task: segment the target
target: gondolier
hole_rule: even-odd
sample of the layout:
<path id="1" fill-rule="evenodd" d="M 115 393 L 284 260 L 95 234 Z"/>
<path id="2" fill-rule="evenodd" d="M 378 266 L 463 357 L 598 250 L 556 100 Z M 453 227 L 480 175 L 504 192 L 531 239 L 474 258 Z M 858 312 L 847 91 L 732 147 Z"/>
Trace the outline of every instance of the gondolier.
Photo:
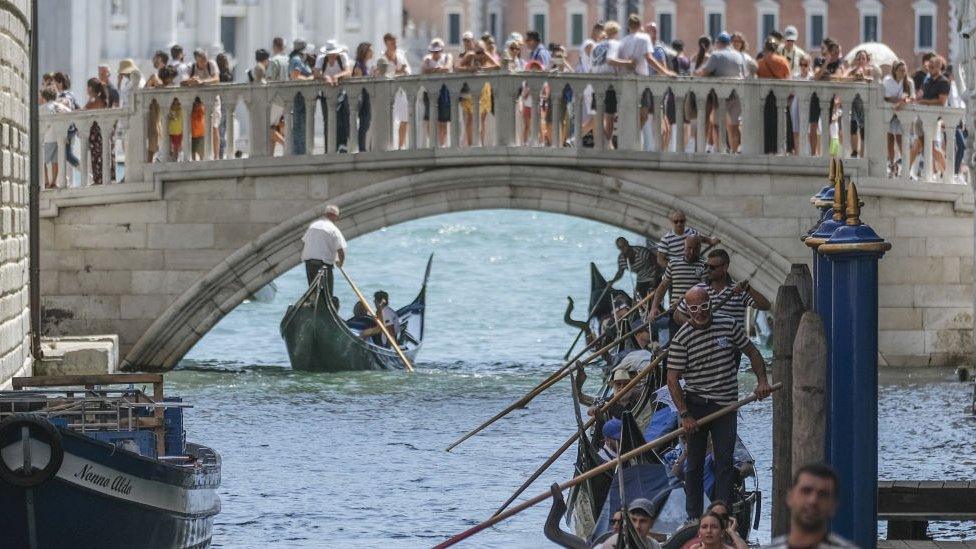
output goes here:
<path id="1" fill-rule="evenodd" d="M 720 238 L 702 236 L 693 228 L 687 226 L 687 218 L 682 210 L 675 210 L 668 216 L 672 227 L 662 236 L 656 247 L 658 263 L 663 268 L 667 267 L 670 261 L 681 257 L 684 247 L 684 243 L 688 236 L 698 235 L 711 246 L 719 245 Z"/>
<path id="2" fill-rule="evenodd" d="M 302 238 L 304 244 L 301 257 L 305 265 L 308 284 L 311 285 L 320 270 L 325 269 L 326 285 L 327 294 L 331 296 L 333 292 L 333 269 L 335 265 L 343 266 L 347 244 L 345 239 L 337 225 L 339 218 L 339 209 L 336 205 L 328 204 L 325 209 L 324 217 L 313 222 L 309 227 Z"/>
<path id="3" fill-rule="evenodd" d="M 651 322 L 660 314 L 665 293 L 668 293 L 670 306 L 673 310 L 688 290 L 702 281 L 705 273 L 705 263 L 700 257 L 700 238 L 696 235 L 692 235 L 685 238 L 684 253 L 677 259 L 669 262 L 662 279 L 656 290 L 648 316 L 648 321 Z M 669 334 L 672 338 L 681 325 L 672 315 L 669 326 Z"/>
<path id="4" fill-rule="evenodd" d="M 690 433 L 687 437 L 686 512 L 689 519 L 696 519 L 703 514 L 703 473 L 708 436 L 711 435 L 716 476 L 713 499 L 728 501 L 732 500 L 734 479 L 733 454 L 736 438 L 736 414 L 725 415 L 699 430 L 697 420 L 738 400 L 738 365 L 734 359 L 736 349 L 748 356 L 757 381 L 755 392 L 758 398 L 764 398 L 772 392 L 766 376 L 764 361 L 759 352 L 746 336 L 743 327 L 731 317 L 711 313 L 708 291 L 701 287 L 694 287 L 687 292 L 685 299 L 690 319 L 675 335 L 671 343 L 668 362 L 667 385 L 680 417 L 682 426 Z M 684 389 L 680 384 L 681 378 L 686 381 Z"/>
<path id="5" fill-rule="evenodd" d="M 709 292 L 711 306 L 715 307 L 717 303 L 725 301 L 722 310 L 722 314 L 733 318 L 745 327 L 747 307 L 762 311 L 768 311 L 771 307 L 770 302 L 760 293 L 749 285 L 747 281 L 736 283 L 729 275 L 730 256 L 724 249 L 716 249 L 707 254 L 705 265 L 706 273 L 706 281 L 698 285 Z M 688 320 L 687 306 L 681 301 L 676 312 L 677 322 L 681 324 Z M 731 292 L 732 296 L 724 300 Z"/>
<path id="6" fill-rule="evenodd" d="M 621 279 L 625 271 L 630 270 L 636 278 L 634 289 L 635 293 L 634 298 L 639 299 L 655 289 L 660 281 L 660 270 L 653 251 L 647 247 L 631 245 L 625 237 L 618 237 L 615 243 L 620 253 L 618 257 L 618 269 L 610 284 L 614 283 Z"/>

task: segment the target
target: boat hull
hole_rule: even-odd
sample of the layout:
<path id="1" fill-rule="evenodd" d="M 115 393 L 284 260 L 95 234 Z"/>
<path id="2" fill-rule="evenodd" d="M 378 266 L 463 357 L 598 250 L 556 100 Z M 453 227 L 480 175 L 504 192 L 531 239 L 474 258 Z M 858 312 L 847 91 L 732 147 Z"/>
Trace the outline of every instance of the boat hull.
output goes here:
<path id="1" fill-rule="evenodd" d="M 86 548 L 200 548 L 209 546 L 212 536 L 213 518 L 219 511 L 220 460 L 216 453 L 205 447 L 188 444 L 188 450 L 207 456 L 207 461 L 196 467 L 183 467 L 167 464 L 67 430 L 59 428 L 63 460 L 57 472 L 49 480 L 28 488 L 0 482 L 0 529 L 3 533 L 3 547 L 40 549 L 69 547 Z M 43 461 L 51 455 L 51 446 L 30 438 L 30 454 Z M 22 441 L 4 447 L 3 455 L 8 463 L 23 452 Z"/>
<path id="2" fill-rule="evenodd" d="M 288 324 L 282 324 L 282 336 L 285 341 L 292 369 L 306 371 L 325 372 L 404 369 L 403 365 L 396 353 L 369 344 L 354 336 L 337 324 L 336 319 L 323 299 L 319 298 L 317 304 L 305 303 L 290 306 L 287 314 Z M 416 348 L 404 352 L 412 362 L 417 352 Z"/>

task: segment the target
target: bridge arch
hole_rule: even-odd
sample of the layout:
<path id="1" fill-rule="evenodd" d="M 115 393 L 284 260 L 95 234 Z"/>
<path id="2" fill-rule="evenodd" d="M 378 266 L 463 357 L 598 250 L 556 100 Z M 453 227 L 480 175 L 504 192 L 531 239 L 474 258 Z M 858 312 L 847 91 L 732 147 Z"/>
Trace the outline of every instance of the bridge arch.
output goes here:
<path id="1" fill-rule="evenodd" d="M 641 234 L 657 236 L 664 231 L 668 213 L 677 207 L 685 211 L 690 225 L 722 239 L 723 245 L 732 255 L 732 274 L 737 278 L 750 278 L 755 287 L 770 297 L 789 270 L 790 262 L 771 247 L 731 221 L 679 197 L 645 185 L 602 174 L 562 168 L 503 165 L 472 168 L 443 168 L 387 179 L 330 197 L 328 201 L 342 208 L 342 229 L 349 239 L 384 227 L 437 214 L 484 209 L 520 209 L 564 214 L 606 223 Z M 160 371 L 171 369 L 219 320 L 257 290 L 300 263 L 301 237 L 309 223 L 324 213 L 324 199 L 302 214 L 283 221 L 222 260 L 216 267 L 184 291 L 146 330 L 121 362 L 122 370 Z"/>

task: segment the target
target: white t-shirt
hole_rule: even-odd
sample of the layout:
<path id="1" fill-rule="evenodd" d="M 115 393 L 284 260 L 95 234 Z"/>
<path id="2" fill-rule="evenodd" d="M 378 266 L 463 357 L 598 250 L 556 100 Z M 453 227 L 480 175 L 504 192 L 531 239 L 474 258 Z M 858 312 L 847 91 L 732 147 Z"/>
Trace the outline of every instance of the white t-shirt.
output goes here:
<path id="1" fill-rule="evenodd" d="M 403 50 L 397 49 L 395 53 L 395 58 L 392 62 L 387 58 L 386 72 L 381 76 L 392 77 L 398 76 L 397 72 L 401 71 L 406 75 L 411 75 L 411 68 Z M 386 58 L 385 50 L 380 56 Z"/>
<path id="2" fill-rule="evenodd" d="M 591 71 L 592 63 L 592 48 L 596 47 L 596 42 L 594 40 L 587 38 L 579 48 L 579 59 L 578 72 L 587 73 Z M 589 53 L 587 53 L 587 48 L 591 48 Z"/>
<path id="3" fill-rule="evenodd" d="M 327 56 L 324 54 L 320 54 L 316 57 L 315 68 L 327 76 L 332 76 L 351 68 L 350 62 L 348 56 L 344 52 L 336 55 L 336 61 L 331 65 L 327 63 Z"/>
<path id="4" fill-rule="evenodd" d="M 647 59 L 647 54 L 654 50 L 650 38 L 648 34 L 643 32 L 635 32 L 628 35 L 621 40 L 619 44 L 619 49 L 617 57 L 623 60 L 631 60 L 635 61 L 634 70 L 637 75 L 650 75 L 650 69 Z"/>
<path id="5" fill-rule="evenodd" d="M 399 318 L 395 311 L 390 306 L 386 306 L 382 311 L 383 321 L 384 324 L 394 338 L 398 338 L 399 324 Z M 384 345 L 388 345 L 388 339 L 381 333 L 381 339 Z"/>
<path id="6" fill-rule="evenodd" d="M 597 44 L 592 51 L 592 65 L 591 72 L 598 74 L 612 74 L 616 72 L 615 68 L 607 61 L 611 58 L 617 58 L 620 44 L 620 41 L 613 39 L 605 39 Z"/>
<path id="7" fill-rule="evenodd" d="M 66 113 L 71 111 L 71 109 L 59 102 L 52 100 L 39 106 L 39 110 L 43 113 Z M 57 142 L 57 137 L 53 129 L 53 124 L 48 126 L 42 137 L 42 141 L 44 144 L 55 143 Z"/>
<path id="8" fill-rule="evenodd" d="M 904 91 L 903 84 L 894 79 L 890 74 L 884 77 L 882 82 L 884 90 L 884 94 L 885 98 L 889 98 L 900 99 Z"/>
<path id="9" fill-rule="evenodd" d="M 448 68 L 452 66 L 452 60 L 450 55 L 442 51 L 439 58 L 435 60 L 432 54 L 429 54 L 424 57 L 422 61 L 422 70 L 427 70 Z"/>
<path id="10" fill-rule="evenodd" d="M 337 259 L 338 251 L 347 249 L 347 244 L 339 228 L 331 221 L 327 219 L 319 219 L 311 224 L 302 239 L 304 244 L 301 256 L 302 260 L 320 260 L 329 265 L 333 265 Z"/>
<path id="11" fill-rule="evenodd" d="M 171 59 L 168 65 L 176 70 L 177 74 L 173 81 L 174 85 L 180 85 L 185 80 L 189 78 L 191 68 L 189 64 L 173 59 Z"/>

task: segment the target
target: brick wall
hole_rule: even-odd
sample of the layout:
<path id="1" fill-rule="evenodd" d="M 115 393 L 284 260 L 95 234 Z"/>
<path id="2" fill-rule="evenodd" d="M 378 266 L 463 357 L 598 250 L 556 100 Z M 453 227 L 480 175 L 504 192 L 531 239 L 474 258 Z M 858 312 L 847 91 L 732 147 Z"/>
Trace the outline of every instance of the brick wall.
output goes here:
<path id="1" fill-rule="evenodd" d="M 18 372 L 30 360 L 28 296 L 28 190 L 29 168 L 28 154 L 29 98 L 29 76 L 28 31 L 29 0 L 15 0 L 0 4 L 0 385 Z"/>

